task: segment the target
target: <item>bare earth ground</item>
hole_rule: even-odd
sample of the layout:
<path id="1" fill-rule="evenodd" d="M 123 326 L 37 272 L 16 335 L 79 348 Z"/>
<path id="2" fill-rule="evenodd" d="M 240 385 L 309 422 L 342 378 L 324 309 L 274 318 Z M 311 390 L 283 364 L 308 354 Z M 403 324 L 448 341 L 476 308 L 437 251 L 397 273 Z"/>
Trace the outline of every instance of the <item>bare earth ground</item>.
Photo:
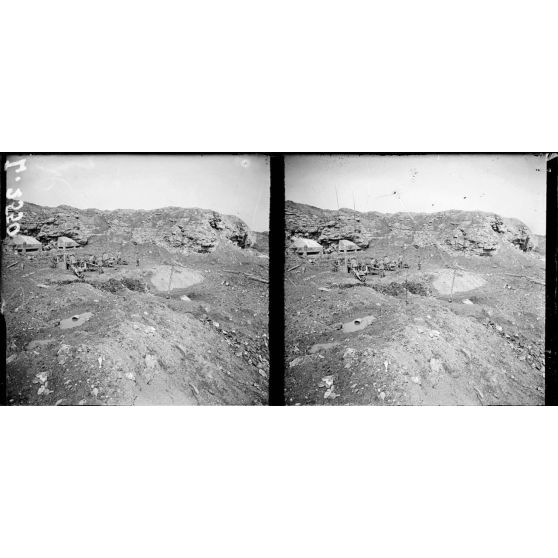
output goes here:
<path id="1" fill-rule="evenodd" d="M 419 250 L 412 248 L 404 253 L 411 269 L 385 273 L 387 277 L 368 276 L 365 287 L 342 269 L 335 274 L 326 258 L 305 262 L 299 268 L 286 272 L 285 287 L 286 309 L 286 401 L 291 405 L 542 405 L 544 399 L 544 255 L 533 253 L 524 253 L 510 246 L 493 257 L 468 256 L 450 257 L 461 267 L 455 277 L 453 302 L 448 302 L 454 270 L 448 268 L 450 258 L 437 248 L 421 249 L 422 270 L 418 271 Z M 404 283 L 405 279 L 429 290 L 430 295 L 412 294 L 397 293 L 389 283 Z M 343 323 L 369 316 L 371 324 L 352 333 L 338 328 Z M 367 249 L 364 255 L 395 257 L 398 253 L 375 249 Z M 304 261 L 299 256 L 289 255 L 286 260 L 286 270 Z M 474 304 L 463 303 L 466 298 Z"/>
<path id="2" fill-rule="evenodd" d="M 130 264 L 106 269 L 103 275 L 89 271 L 81 282 L 70 271 L 49 268 L 49 253 L 38 253 L 24 265 L 8 266 L 23 259 L 13 253 L 4 253 L 2 273 L 4 309 L 7 331 L 7 397 L 11 405 L 141 405 L 164 404 L 207 405 L 233 404 L 238 405 L 266 404 L 268 387 L 268 285 L 252 280 L 241 273 L 231 273 L 224 270 L 241 272 L 267 279 L 268 260 L 255 251 L 237 248 L 219 249 L 210 254 L 175 255 L 155 246 L 141 246 L 140 267 L 136 267 L 134 254 L 123 254 Z M 77 327 L 62 329 L 59 321 L 88 312 L 93 315 Z M 171 260 L 182 265 L 174 267 L 172 297 L 166 299 Z M 77 254 L 102 253 L 89 247 L 75 249 Z"/>

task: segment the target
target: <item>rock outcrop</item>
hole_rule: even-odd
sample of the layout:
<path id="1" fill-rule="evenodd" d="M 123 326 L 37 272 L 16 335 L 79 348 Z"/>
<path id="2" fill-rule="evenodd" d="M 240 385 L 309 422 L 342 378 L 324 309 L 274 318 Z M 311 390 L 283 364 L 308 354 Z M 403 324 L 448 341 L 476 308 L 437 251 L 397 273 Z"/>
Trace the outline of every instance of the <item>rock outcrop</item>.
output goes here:
<path id="1" fill-rule="evenodd" d="M 243 248 L 251 247 L 255 242 L 255 236 L 241 219 L 234 216 L 222 215 L 214 211 L 195 208 L 170 207 L 152 210 L 115 210 L 79 209 L 68 206 L 60 206 L 53 208 L 27 203 L 21 222 L 21 233 L 37 238 L 45 246 L 54 245 L 60 236 L 67 236 L 81 245 L 85 245 L 97 237 L 102 237 L 112 241 L 131 241 L 139 243 L 154 243 L 163 247 L 188 252 L 212 252 L 220 244 L 228 242 Z"/>
<path id="2" fill-rule="evenodd" d="M 342 239 L 350 240 L 362 248 L 366 248 L 377 239 L 387 239 L 397 245 L 406 244 L 421 247 L 438 246 L 446 251 L 483 256 L 489 256 L 496 253 L 503 244 L 510 244 L 523 251 L 531 251 L 536 245 L 535 237 L 526 225 L 519 220 L 504 218 L 490 213 L 453 210 L 435 213 L 406 213 L 384 214 L 377 212 L 357 212 L 349 209 L 327 210 L 288 201 L 286 205 L 286 237 L 299 236 L 315 240 L 325 247 L 334 246 Z"/>

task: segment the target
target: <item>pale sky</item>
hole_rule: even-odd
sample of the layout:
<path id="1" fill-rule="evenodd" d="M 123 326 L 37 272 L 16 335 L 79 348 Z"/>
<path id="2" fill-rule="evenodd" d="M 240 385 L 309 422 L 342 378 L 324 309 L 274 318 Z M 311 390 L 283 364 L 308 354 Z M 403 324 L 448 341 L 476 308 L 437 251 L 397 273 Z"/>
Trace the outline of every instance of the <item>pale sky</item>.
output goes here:
<path id="1" fill-rule="evenodd" d="M 340 207 L 353 208 L 353 195 L 356 211 L 377 211 L 385 213 L 408 212 L 434 212 L 452 209 L 494 212 L 504 217 L 518 218 L 528 225 L 535 234 L 546 234 L 546 164 L 544 156 L 513 155 L 482 155 L 338 156 L 286 156 L 285 161 L 285 199 L 326 209 L 337 209 L 336 188 Z"/>
<path id="2" fill-rule="evenodd" d="M 20 187 L 23 194 L 22 200 L 47 206 L 70 205 L 78 208 L 117 209 L 151 209 L 169 206 L 194 207 L 214 210 L 224 214 L 235 215 L 245 221 L 253 231 L 267 231 L 269 227 L 269 197 L 270 183 L 268 158 L 263 156 L 209 155 L 202 156 L 194 155 L 50 155 L 46 156 L 26 156 L 26 170 L 16 175 L 15 168 L 8 168 L 7 187 Z M 9 156 L 8 161 L 15 161 L 20 157 Z M 16 185 L 15 176 L 22 177 Z"/>

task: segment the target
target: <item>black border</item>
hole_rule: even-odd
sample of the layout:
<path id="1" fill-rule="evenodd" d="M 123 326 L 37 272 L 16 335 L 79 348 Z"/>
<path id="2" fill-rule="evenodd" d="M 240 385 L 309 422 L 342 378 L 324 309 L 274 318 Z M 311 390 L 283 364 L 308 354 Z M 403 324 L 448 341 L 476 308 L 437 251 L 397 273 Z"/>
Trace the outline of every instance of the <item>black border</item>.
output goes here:
<path id="1" fill-rule="evenodd" d="M 558 355 L 557 348 L 558 344 L 557 319 L 558 315 L 557 290 L 558 261 L 556 248 L 558 228 L 556 217 L 558 206 L 558 156 L 547 161 L 547 216 L 546 239 L 546 308 L 545 331 L 545 405 L 553 406 L 558 405 L 558 377 L 557 373 Z"/>
<path id="2" fill-rule="evenodd" d="M 284 182 L 285 178 L 285 164 L 284 157 L 279 155 L 273 155 L 270 159 L 271 188 L 270 197 L 270 222 L 269 245 L 270 249 L 269 274 L 269 338 L 270 362 L 269 393 L 269 405 L 274 406 L 285 405 L 284 382 L 284 274 L 285 216 L 284 212 L 285 196 Z"/>

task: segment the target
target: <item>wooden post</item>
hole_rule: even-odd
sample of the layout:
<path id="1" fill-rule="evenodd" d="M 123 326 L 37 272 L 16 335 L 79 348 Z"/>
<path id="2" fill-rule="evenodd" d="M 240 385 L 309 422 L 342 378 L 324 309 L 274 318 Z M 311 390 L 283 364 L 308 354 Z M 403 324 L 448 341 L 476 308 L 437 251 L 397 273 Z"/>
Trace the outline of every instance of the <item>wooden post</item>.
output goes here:
<path id="1" fill-rule="evenodd" d="M 453 302 L 453 292 L 454 284 L 456 273 L 456 269 L 454 266 L 454 271 L 452 281 L 450 296 L 450 303 Z"/>
<path id="2" fill-rule="evenodd" d="M 66 245 L 64 241 L 63 246 L 63 250 L 64 264 L 65 268 L 67 266 L 66 255 Z"/>
<path id="3" fill-rule="evenodd" d="M 347 269 L 347 250 L 345 245 L 343 249 L 344 254 L 345 270 Z"/>
<path id="4" fill-rule="evenodd" d="M 171 269 L 170 273 L 168 289 L 167 298 L 171 298 L 170 297 L 171 284 L 174 271 L 174 265 L 171 265 Z"/>
<path id="5" fill-rule="evenodd" d="M 408 268 L 406 269 L 405 286 L 405 292 L 406 298 L 405 296 L 406 305 L 408 305 Z"/>

